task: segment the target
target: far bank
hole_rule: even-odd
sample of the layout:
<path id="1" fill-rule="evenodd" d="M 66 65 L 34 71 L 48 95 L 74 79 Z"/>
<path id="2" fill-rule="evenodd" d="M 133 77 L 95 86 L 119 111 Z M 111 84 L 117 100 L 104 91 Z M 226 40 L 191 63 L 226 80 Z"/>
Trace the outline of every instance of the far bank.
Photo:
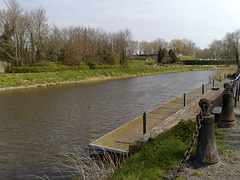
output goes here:
<path id="1" fill-rule="evenodd" d="M 110 69 L 94 70 L 88 69 L 84 70 L 68 71 L 57 72 L 37 73 L 2 74 L 0 76 L 0 91 L 7 90 L 25 88 L 32 88 L 48 86 L 53 86 L 65 84 L 76 83 L 87 83 L 98 82 L 116 79 L 120 79 L 133 77 L 140 76 L 150 75 L 162 73 L 168 73 L 188 71 L 195 70 L 204 70 L 229 69 L 233 67 L 229 66 L 210 66 L 194 65 L 192 66 L 179 66 L 157 67 L 149 67 L 127 68 L 120 68 Z M 235 68 L 232 69 L 233 73 Z"/>

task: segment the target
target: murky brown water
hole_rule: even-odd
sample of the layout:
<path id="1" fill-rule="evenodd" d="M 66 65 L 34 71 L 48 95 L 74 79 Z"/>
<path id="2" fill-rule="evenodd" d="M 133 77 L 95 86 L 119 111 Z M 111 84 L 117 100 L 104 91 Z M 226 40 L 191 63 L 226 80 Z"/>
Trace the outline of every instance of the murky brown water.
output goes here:
<path id="1" fill-rule="evenodd" d="M 217 71 L 197 71 L 195 72 L 187 72 L 155 75 L 139 77 L 121 80 L 117 80 L 93 84 L 60 86 L 51 88 L 43 88 L 19 90 L 0 92 L 0 179 L 39 179 L 31 175 L 36 175 L 42 177 L 47 176 L 51 179 L 57 179 L 61 178 L 58 167 L 63 174 L 65 170 L 60 167 L 61 156 L 66 154 L 69 148 L 84 149 L 93 140 L 107 133 L 133 119 L 142 115 L 143 111 L 149 111 L 175 98 L 208 82 L 208 76 L 213 75 Z"/>

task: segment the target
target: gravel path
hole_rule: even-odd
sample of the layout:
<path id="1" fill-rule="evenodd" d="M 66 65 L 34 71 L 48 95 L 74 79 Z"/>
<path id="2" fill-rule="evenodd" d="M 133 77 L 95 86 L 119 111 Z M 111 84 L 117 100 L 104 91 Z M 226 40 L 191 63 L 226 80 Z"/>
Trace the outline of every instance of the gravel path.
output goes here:
<path id="1" fill-rule="evenodd" d="M 193 161 L 191 161 L 187 162 L 186 168 L 182 175 L 180 179 L 189 180 L 235 180 L 240 179 L 240 122 L 239 124 L 240 118 L 236 117 L 237 126 L 228 129 L 218 128 L 217 131 L 223 132 L 225 135 L 222 141 L 223 141 L 222 146 L 224 147 L 224 151 L 220 154 L 221 161 L 218 166 L 213 167 L 213 166 L 209 167 L 194 169 L 193 165 Z"/>

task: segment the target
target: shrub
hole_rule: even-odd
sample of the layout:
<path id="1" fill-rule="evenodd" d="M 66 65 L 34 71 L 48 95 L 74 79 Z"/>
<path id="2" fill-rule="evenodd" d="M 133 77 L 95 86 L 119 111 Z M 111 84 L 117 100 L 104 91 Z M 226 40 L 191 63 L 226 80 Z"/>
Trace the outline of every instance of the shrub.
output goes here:
<path id="1" fill-rule="evenodd" d="M 54 72 L 61 71 L 78 70 L 83 70 L 88 69 L 90 68 L 86 65 L 70 66 L 61 65 L 59 66 L 40 66 L 24 67 L 12 67 L 10 70 L 10 72 L 19 73 L 27 73 L 31 72 L 31 73 L 48 72 Z"/>
<path id="2" fill-rule="evenodd" d="M 236 61 L 234 60 L 183 60 L 184 64 L 187 65 L 236 65 Z"/>

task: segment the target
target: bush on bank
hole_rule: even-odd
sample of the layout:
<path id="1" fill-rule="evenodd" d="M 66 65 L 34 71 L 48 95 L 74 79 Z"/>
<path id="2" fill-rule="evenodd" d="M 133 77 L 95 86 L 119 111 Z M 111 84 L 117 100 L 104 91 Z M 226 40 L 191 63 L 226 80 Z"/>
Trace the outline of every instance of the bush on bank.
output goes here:
<path id="1" fill-rule="evenodd" d="M 95 69 L 108 69 L 121 68 L 125 68 L 128 66 L 124 65 L 98 65 L 92 64 L 90 65 L 81 65 L 69 66 L 65 65 L 51 66 L 46 66 L 48 65 L 42 66 L 36 66 L 18 67 L 13 67 L 10 69 L 10 73 L 32 73 L 49 72 L 56 72 L 65 71 L 78 70 Z"/>
<path id="2" fill-rule="evenodd" d="M 185 65 L 236 65 L 236 60 L 181 60 L 183 61 Z"/>
<path id="3" fill-rule="evenodd" d="M 86 65 L 70 66 L 63 66 L 63 65 L 59 67 L 44 66 L 32 67 L 12 67 L 10 70 L 10 72 L 17 73 L 27 73 L 31 72 L 31 73 L 48 72 L 55 72 L 62 71 L 79 70 L 83 70 L 88 69 L 90 68 Z"/>

